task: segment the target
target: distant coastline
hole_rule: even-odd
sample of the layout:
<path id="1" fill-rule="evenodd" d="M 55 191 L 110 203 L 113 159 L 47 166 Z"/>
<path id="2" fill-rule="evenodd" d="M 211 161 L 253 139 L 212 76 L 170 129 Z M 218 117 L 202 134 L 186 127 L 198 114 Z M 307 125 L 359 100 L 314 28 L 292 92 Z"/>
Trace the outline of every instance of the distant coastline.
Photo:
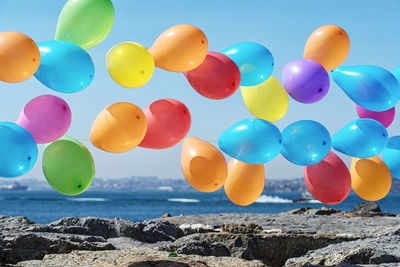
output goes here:
<path id="1" fill-rule="evenodd" d="M 131 176 L 133 177 L 115 178 L 109 178 L 107 179 L 96 177 L 88 191 L 95 191 L 162 191 L 191 192 L 196 191 L 184 179 L 170 178 L 164 178 L 162 179 L 155 176 Z M 303 178 L 293 178 L 291 179 L 268 179 L 267 178 L 263 192 L 306 192 L 307 190 Z M 24 186 L 28 186 L 30 190 L 53 190 L 44 178 L 40 179 L 36 178 L 19 178 L 17 179 L 0 179 L 0 187 L 7 187 L 13 185 L 15 181 Z M 400 180 L 393 178 L 392 183 L 391 193 L 400 193 Z"/>

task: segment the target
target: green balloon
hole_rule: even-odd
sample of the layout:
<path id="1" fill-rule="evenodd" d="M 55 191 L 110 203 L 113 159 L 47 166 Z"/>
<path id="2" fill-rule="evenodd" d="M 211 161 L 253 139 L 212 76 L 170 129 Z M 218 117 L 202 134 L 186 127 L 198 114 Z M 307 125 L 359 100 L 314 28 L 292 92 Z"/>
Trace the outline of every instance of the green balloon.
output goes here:
<path id="1" fill-rule="evenodd" d="M 65 136 L 47 145 L 43 153 L 42 164 L 42 168 L 45 176 L 49 184 L 57 191 L 66 195 L 76 195 L 81 193 L 88 189 L 93 180 L 95 172 L 95 168 L 93 159 L 90 153 L 86 147 L 76 140 L 67 136 Z"/>
<path id="2" fill-rule="evenodd" d="M 56 31 L 55 40 L 71 42 L 78 45 L 84 49 L 88 49 L 98 44 L 106 38 L 112 28 L 114 19 L 114 8 L 112 2 L 109 0 L 69 0 L 64 6 L 59 16 Z"/>

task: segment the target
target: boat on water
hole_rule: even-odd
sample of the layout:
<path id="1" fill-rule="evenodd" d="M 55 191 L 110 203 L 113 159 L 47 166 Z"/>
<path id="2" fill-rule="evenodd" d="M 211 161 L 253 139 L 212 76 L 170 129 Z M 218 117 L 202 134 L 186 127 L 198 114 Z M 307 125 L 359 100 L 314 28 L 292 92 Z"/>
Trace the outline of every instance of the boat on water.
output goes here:
<path id="1" fill-rule="evenodd" d="M 9 185 L 4 187 L 0 187 L 0 190 L 3 191 L 25 191 L 29 189 L 29 187 L 28 186 L 22 185 L 19 183 L 15 181 L 12 185 Z"/>
<path id="2" fill-rule="evenodd" d="M 300 198 L 295 199 L 291 200 L 295 203 L 309 202 L 315 200 L 315 198 L 308 192 L 304 192 L 302 193 Z"/>

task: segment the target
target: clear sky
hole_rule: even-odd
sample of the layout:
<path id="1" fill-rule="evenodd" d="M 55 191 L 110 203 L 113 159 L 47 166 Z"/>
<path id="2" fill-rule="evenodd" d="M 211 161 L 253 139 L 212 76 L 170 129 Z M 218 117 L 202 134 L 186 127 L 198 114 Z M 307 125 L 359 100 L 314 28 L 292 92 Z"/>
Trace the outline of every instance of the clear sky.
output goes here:
<path id="1" fill-rule="evenodd" d="M 276 65 L 273 75 L 280 80 L 281 68 L 285 63 L 302 57 L 304 45 L 310 33 L 321 25 L 336 24 L 345 29 L 350 37 L 351 47 L 345 65 L 377 65 L 392 70 L 400 64 L 400 25 L 399 21 L 400 1 L 368 1 L 364 0 L 352 1 L 341 0 L 331 1 L 266 1 L 204 0 L 198 1 L 176 0 L 153 0 L 149 1 L 113 0 L 115 11 L 115 22 L 110 34 L 102 43 L 87 51 L 94 55 L 105 55 L 110 48 L 119 42 L 135 41 L 149 48 L 158 35 L 171 26 L 179 24 L 192 24 L 203 30 L 208 39 L 210 51 L 220 51 L 235 43 L 251 41 L 263 44 L 273 53 Z M 183 74 L 156 69 L 150 82 L 141 88 L 130 89 L 119 86 L 109 77 L 105 64 L 105 57 L 93 57 L 96 69 L 94 81 L 90 86 L 81 92 L 73 94 L 64 94 L 48 89 L 33 77 L 27 81 L 16 84 L 0 83 L 0 121 L 15 121 L 24 105 L 34 97 L 44 94 L 53 94 L 61 97 L 67 101 L 72 111 L 72 124 L 67 134 L 75 138 L 88 138 L 92 122 L 101 110 L 112 103 L 123 101 L 132 102 L 143 109 L 155 100 L 163 98 L 175 98 L 186 104 L 192 114 L 192 125 L 188 135 L 207 140 L 216 140 L 223 131 L 238 121 L 253 117 L 244 104 L 239 90 L 230 98 L 223 100 L 213 100 L 202 97 L 190 87 Z M 111 154 L 97 149 L 88 141 L 82 141 L 92 153 L 96 166 L 96 176 L 105 178 L 144 175 L 171 178 L 181 178 L 180 157 L 181 143 L 171 149 L 155 150 L 136 148 L 123 154 Z M 0 0 L 0 31 L 17 31 L 27 34 L 36 42 L 53 40 L 59 13 L 66 1 L 62 0 Z M 301 104 L 290 99 L 288 112 L 284 118 L 275 123 L 281 130 L 294 121 L 305 119 L 317 120 L 326 126 L 332 135 L 347 123 L 358 118 L 353 104 L 331 79 L 331 89 L 323 101 L 313 104 Z M 265 165 L 267 179 L 302 177 L 302 168 L 286 161 L 282 156 L 278 157 Z M 38 161 L 34 169 L 23 177 L 44 178 L 41 168 L 41 156 L 44 146 L 40 144 Z M 400 116 L 388 129 L 390 135 L 400 135 Z"/>

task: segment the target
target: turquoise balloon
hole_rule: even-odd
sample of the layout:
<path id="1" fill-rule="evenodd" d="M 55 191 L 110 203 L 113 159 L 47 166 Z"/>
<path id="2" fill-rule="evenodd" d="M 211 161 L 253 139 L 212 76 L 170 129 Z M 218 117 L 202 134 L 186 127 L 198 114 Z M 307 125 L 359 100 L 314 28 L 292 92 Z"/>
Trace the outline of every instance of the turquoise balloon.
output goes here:
<path id="1" fill-rule="evenodd" d="M 399 179 L 400 179 L 400 136 L 394 136 L 389 139 L 389 140 L 387 145 L 383 151 L 383 160 L 388 167 L 392 175 L 393 176 Z"/>
<path id="2" fill-rule="evenodd" d="M 5 177 L 16 177 L 24 174 L 31 170 L 37 160 L 38 152 L 37 144 L 31 134 L 26 130 L 17 124 L 10 122 L 0 122 L 0 176 Z"/>
<path id="3" fill-rule="evenodd" d="M 400 86 L 400 66 L 398 67 L 392 71 L 392 73 L 395 77 L 399 84 Z"/>
<path id="4" fill-rule="evenodd" d="M 246 163 L 253 164 L 262 164 L 272 160 L 280 153 L 282 146 L 282 137 L 278 128 L 270 122 L 260 119 L 246 119 L 235 124 L 223 132 L 219 137 L 218 144 L 221 150 L 233 158 Z"/>
<path id="5" fill-rule="evenodd" d="M 89 86 L 93 79 L 94 78 L 95 70 L 93 62 L 89 54 L 82 48 L 75 44 L 64 41 L 47 41 L 38 44 L 40 52 L 41 60 L 39 68 L 35 75 L 36 78 L 44 85 L 53 90 L 65 93 L 74 93 L 82 90 Z"/>
<path id="6" fill-rule="evenodd" d="M 260 44 L 252 42 L 242 42 L 229 47 L 222 51 L 221 53 L 227 56 L 235 62 L 239 69 L 241 74 L 241 86 L 254 86 L 262 83 L 268 79 L 272 75 L 274 64 L 274 59 L 271 53 L 267 48 Z"/>
<path id="7" fill-rule="evenodd" d="M 390 109 L 396 105 L 400 98 L 400 87 L 398 81 L 392 73 L 378 66 L 363 65 L 361 66 L 341 66 L 334 70 L 332 76 L 334 80 L 349 97 L 356 103 L 367 110 L 374 111 L 385 111 Z"/>
<path id="8" fill-rule="evenodd" d="M 302 120 L 293 123 L 286 127 L 282 132 L 282 145 L 283 145 L 281 153 L 287 160 L 297 165 L 304 166 L 313 165 L 318 163 L 324 159 L 330 151 L 331 147 L 331 138 L 327 129 L 321 124 L 315 121 L 309 120 Z"/>
<path id="9" fill-rule="evenodd" d="M 367 158 L 375 156 L 382 152 L 387 144 L 388 140 L 388 134 L 386 128 L 376 120 L 364 118 L 352 121 L 332 136 L 332 145 L 334 149 L 351 157 L 363 158 Z"/>

